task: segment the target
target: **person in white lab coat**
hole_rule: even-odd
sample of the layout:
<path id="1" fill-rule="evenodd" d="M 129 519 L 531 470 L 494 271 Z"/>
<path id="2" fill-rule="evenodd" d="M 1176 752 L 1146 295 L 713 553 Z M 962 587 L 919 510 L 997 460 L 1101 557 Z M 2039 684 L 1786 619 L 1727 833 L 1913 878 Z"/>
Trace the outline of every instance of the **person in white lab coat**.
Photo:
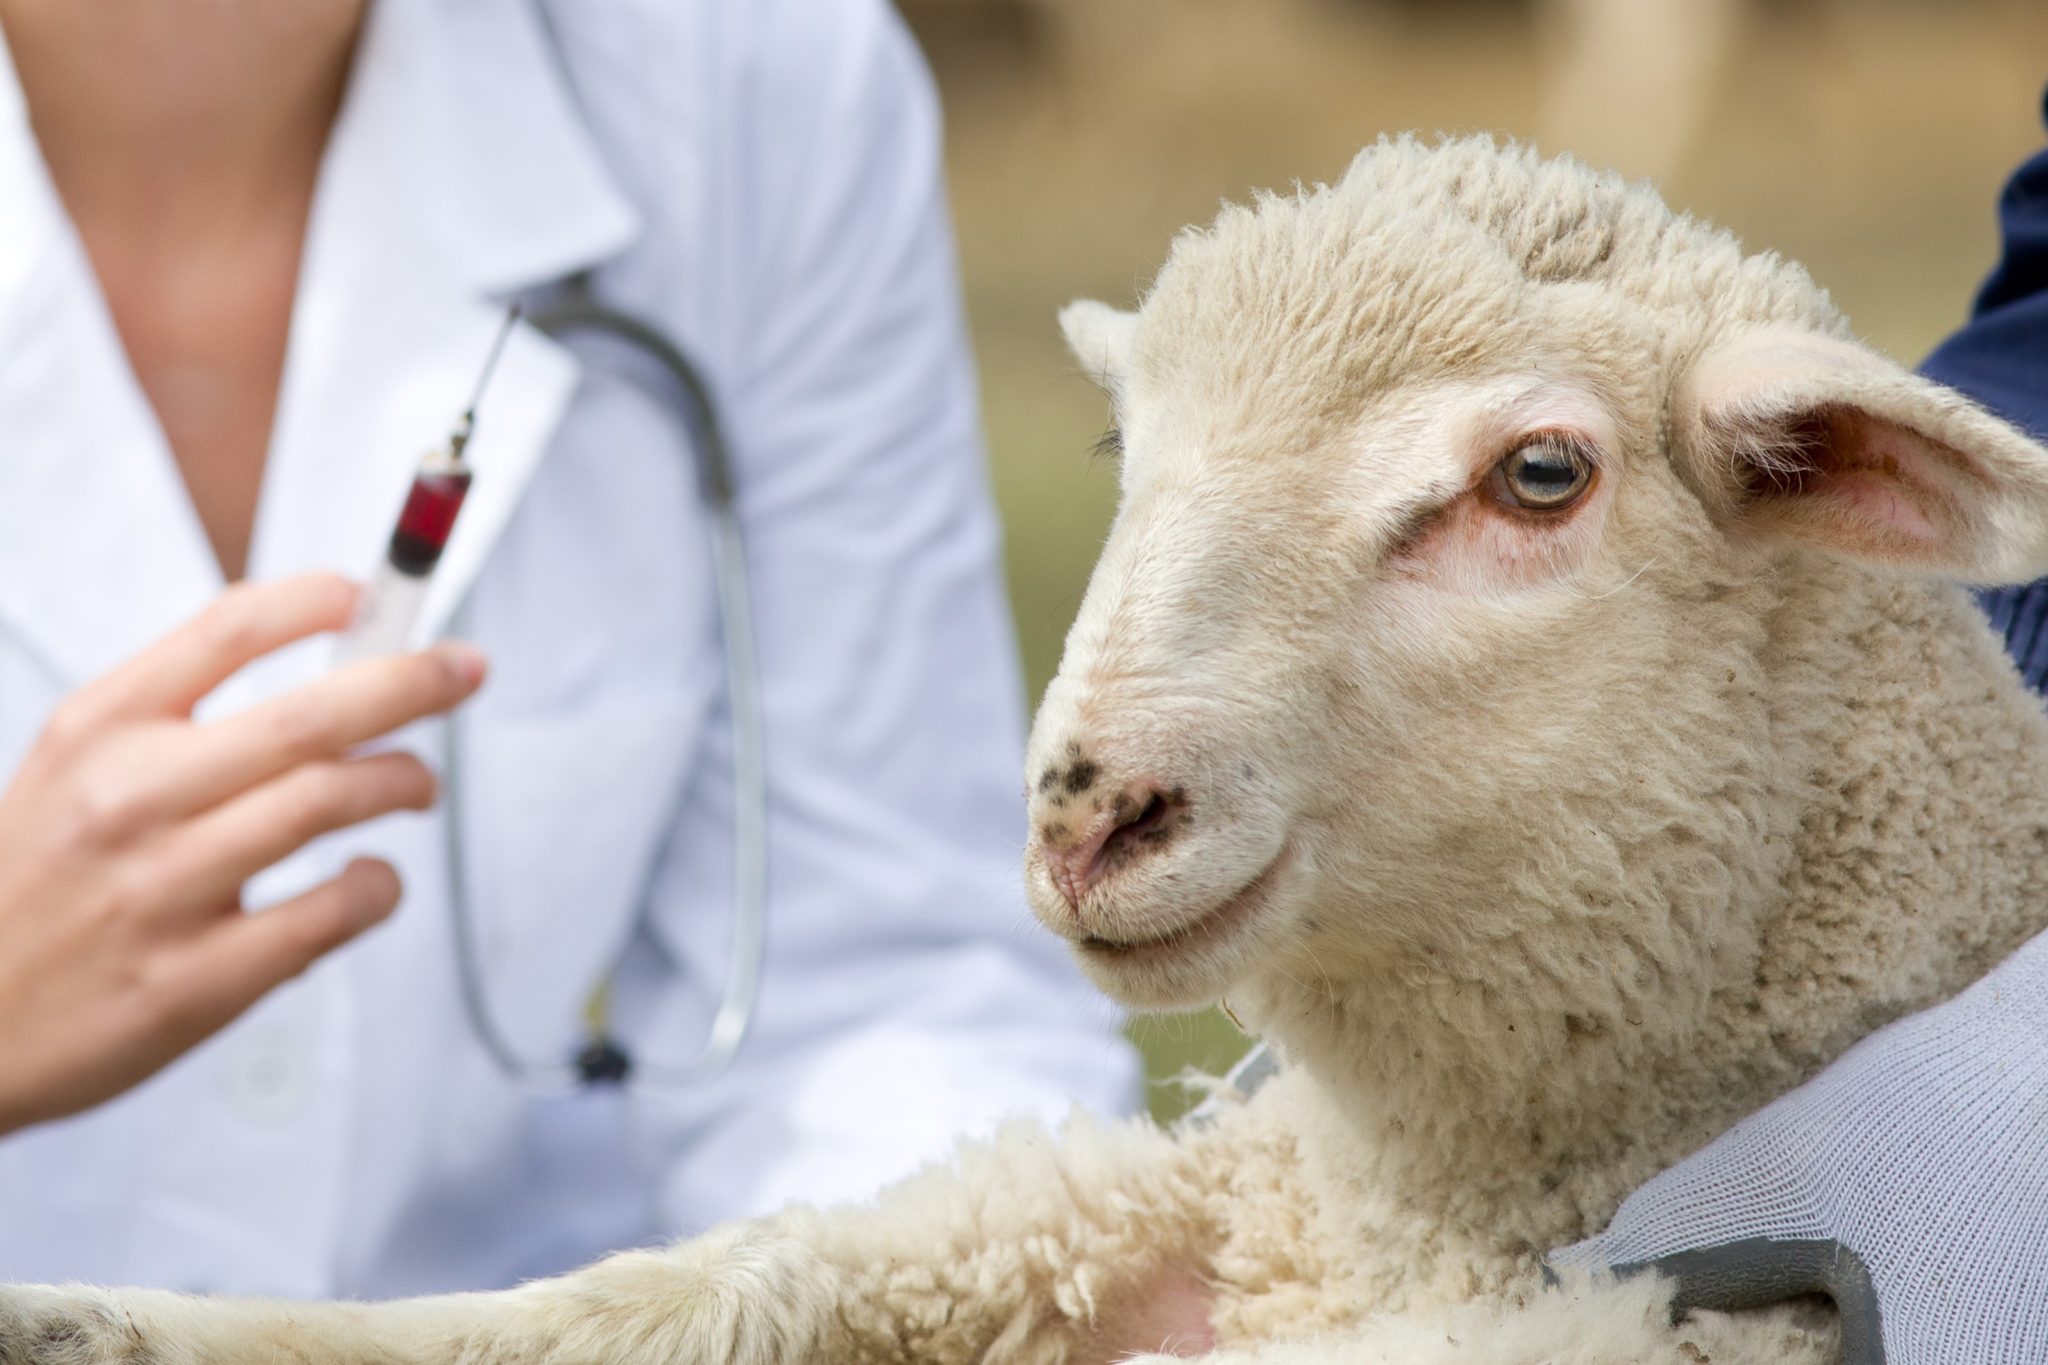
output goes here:
<path id="1" fill-rule="evenodd" d="M 318 837 L 247 882 L 248 906 L 290 902 L 374 855 L 408 888 L 399 911 L 124 1096 L 0 1138 L 0 1279 L 112 1282 L 283 1296 L 381 1295 L 500 1285 L 790 1200 L 855 1197 L 1005 1113 L 1129 1106 L 1134 1058 L 1051 943 L 1027 931 L 1018 881 L 1020 710 L 938 168 L 936 104 L 912 44 L 884 0 L 306 0 L 292 6 L 0 0 L 10 60 L 0 64 L 0 773 L 16 774 L 62 699 L 118 668 L 244 577 L 261 584 L 318 569 L 368 577 L 417 461 L 459 409 L 505 307 L 586 271 L 598 296 L 655 321 L 703 367 L 729 430 L 752 576 L 769 750 L 770 939 L 757 1028 L 731 1073 L 705 1089 L 529 1094 L 497 1072 L 463 1018 L 450 928 L 445 804 Z M 488 655 L 491 680 L 461 711 L 466 760 L 461 851 L 493 1006 L 527 1054 L 558 1059 L 576 1047 L 592 986 L 609 978 L 617 1028 L 648 1061 L 695 1051 L 719 991 L 733 896 L 729 752 L 704 516 L 682 427 L 615 369 L 521 326 L 511 337 L 470 448 L 477 481 L 429 596 L 420 638 L 453 631 Z M 315 638 L 260 657 L 200 703 L 201 726 L 319 686 L 331 651 Z M 474 684 L 477 660 L 458 651 L 388 664 L 444 672 L 393 700 L 362 732 L 446 707 Z M 350 814 L 423 802 L 422 774 L 391 766 L 389 789 Z M 362 919 L 392 889 L 355 881 Z M 434 721 L 400 736 L 432 760 Z"/>

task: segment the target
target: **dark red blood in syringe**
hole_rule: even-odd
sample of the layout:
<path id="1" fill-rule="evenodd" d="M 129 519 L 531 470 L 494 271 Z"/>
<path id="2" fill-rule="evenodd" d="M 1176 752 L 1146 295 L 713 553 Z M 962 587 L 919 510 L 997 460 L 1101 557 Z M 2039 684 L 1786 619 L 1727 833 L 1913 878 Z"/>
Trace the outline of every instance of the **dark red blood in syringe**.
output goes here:
<path id="1" fill-rule="evenodd" d="M 394 569 L 416 577 L 431 572 L 444 549 L 471 482 L 469 471 L 446 473 L 422 473 L 415 479 L 390 543 L 389 559 Z"/>

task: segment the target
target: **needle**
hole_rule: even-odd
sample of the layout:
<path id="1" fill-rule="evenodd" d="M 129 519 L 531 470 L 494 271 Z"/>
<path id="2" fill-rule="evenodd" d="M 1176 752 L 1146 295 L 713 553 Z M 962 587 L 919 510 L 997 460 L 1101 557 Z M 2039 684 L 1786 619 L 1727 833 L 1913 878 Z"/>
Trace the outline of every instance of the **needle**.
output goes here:
<path id="1" fill-rule="evenodd" d="M 470 399 L 462 414 L 450 441 L 450 455 L 457 462 L 461 461 L 462 453 L 473 434 L 477 407 L 492 376 L 512 329 L 522 314 L 522 306 L 515 302 L 508 309 L 487 356 Z"/>

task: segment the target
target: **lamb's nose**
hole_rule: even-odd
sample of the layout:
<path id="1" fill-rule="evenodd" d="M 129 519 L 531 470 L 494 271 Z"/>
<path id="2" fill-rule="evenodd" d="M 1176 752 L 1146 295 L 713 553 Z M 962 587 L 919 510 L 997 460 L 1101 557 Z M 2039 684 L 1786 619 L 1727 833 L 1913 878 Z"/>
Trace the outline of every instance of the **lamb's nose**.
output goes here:
<path id="1" fill-rule="evenodd" d="M 1038 827 L 1040 848 L 1051 878 L 1069 905 L 1077 905 L 1083 895 L 1112 871 L 1126 864 L 1142 850 L 1166 840 L 1186 804 L 1179 792 L 1169 792 L 1149 780 L 1126 784 L 1102 809 L 1075 812 L 1071 819 L 1063 813 L 1050 814 Z"/>

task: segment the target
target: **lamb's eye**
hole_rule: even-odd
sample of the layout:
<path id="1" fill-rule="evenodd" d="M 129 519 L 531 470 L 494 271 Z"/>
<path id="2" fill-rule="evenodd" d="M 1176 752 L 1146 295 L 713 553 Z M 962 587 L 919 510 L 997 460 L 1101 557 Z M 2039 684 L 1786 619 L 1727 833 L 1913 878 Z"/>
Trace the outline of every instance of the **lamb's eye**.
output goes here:
<path id="1" fill-rule="evenodd" d="M 1511 505 L 1531 510 L 1554 511 L 1571 505 L 1586 491 L 1592 481 L 1593 465 L 1588 457 L 1569 443 L 1552 438 L 1541 438 L 1525 443 L 1506 455 L 1495 468 L 1493 482 L 1497 497 Z"/>

